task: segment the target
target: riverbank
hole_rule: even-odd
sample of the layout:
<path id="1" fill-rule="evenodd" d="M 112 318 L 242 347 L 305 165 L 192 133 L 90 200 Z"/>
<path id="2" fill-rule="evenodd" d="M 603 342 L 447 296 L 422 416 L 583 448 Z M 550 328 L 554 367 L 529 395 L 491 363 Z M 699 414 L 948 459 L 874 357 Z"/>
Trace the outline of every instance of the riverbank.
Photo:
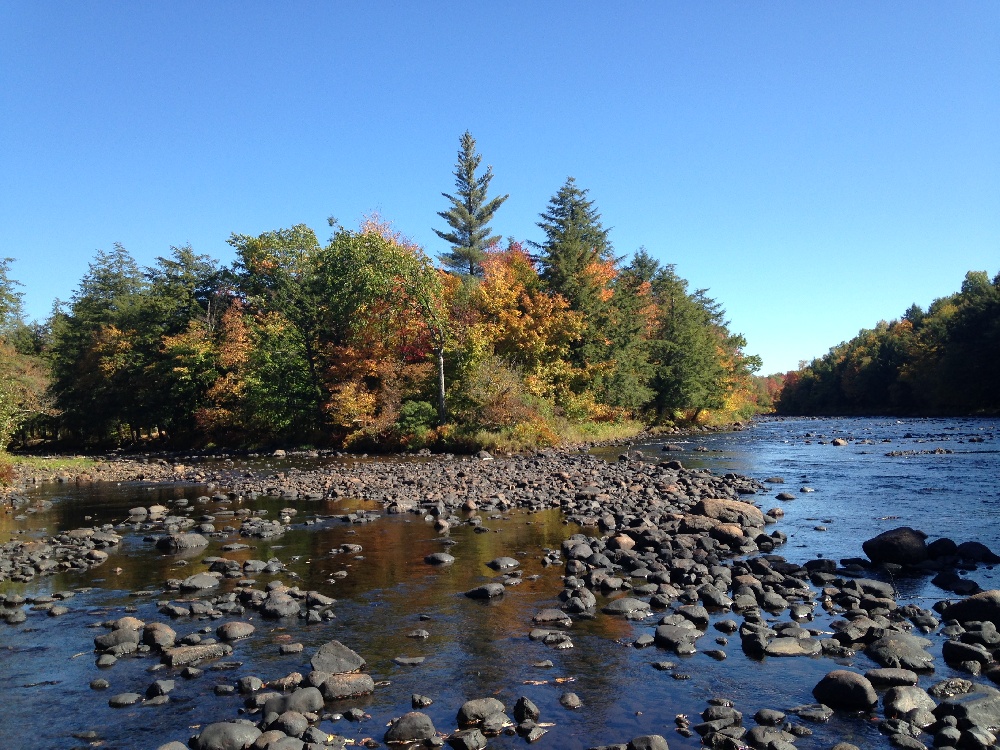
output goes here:
<path id="1" fill-rule="evenodd" d="M 319 738 L 312 728 L 345 740 L 355 735 L 346 712 L 362 708 L 378 726 L 418 705 L 402 705 L 414 691 L 435 701 L 419 711 L 457 743 L 459 727 L 473 722 L 481 735 L 501 731 L 491 743 L 505 748 L 532 736 L 544 747 L 576 747 L 652 735 L 669 735 L 671 747 L 696 747 L 702 734 L 716 747 L 731 741 L 758 747 L 832 747 L 838 735 L 864 748 L 943 733 L 956 704 L 991 700 L 993 645 L 967 613 L 942 629 L 940 612 L 903 600 L 893 582 L 901 576 L 963 573 L 982 563 L 938 543 L 919 561 L 828 560 L 819 549 L 800 565 L 773 554 L 785 544 L 784 520 L 797 506 L 781 499 L 783 483 L 683 467 L 698 454 L 662 450 L 606 462 L 580 451 L 553 451 L 514 457 L 419 457 L 390 463 L 356 458 L 319 465 L 293 466 L 289 456 L 272 456 L 259 468 L 221 457 L 196 464 L 155 464 L 164 477 L 199 482 L 205 494 L 122 507 L 91 532 L 119 535 L 132 549 L 100 565 L 121 565 L 123 579 L 145 554 L 185 572 L 136 584 L 133 614 L 142 624 L 103 617 L 109 638 L 97 645 L 96 660 L 112 663 L 116 682 L 137 696 L 130 705 L 158 706 L 140 682 L 147 666 L 161 660 L 166 678 L 181 672 L 181 655 L 200 653 L 204 667 L 237 659 L 247 666 L 219 684 L 233 691 L 228 714 L 198 698 L 198 722 L 232 719 L 241 714 L 270 740 Z M 407 622 L 426 612 L 431 633 L 452 620 L 477 632 L 510 622 L 497 637 L 506 655 L 495 661 L 447 656 L 463 638 L 458 632 L 428 649 L 425 657 L 455 665 L 440 673 L 418 662 L 401 667 L 402 637 L 390 659 L 380 658 L 380 639 L 352 625 L 367 616 L 347 599 L 329 601 L 358 575 L 345 561 L 366 568 L 395 547 L 383 595 L 389 597 L 404 568 L 414 581 L 452 591 L 436 613 L 427 595 L 408 594 L 393 607 L 391 619 Z M 373 691 L 356 697 L 339 697 L 346 684 L 369 683 L 308 664 L 332 636 L 368 660 Z M 267 700 L 306 701 L 312 687 L 326 700 L 299 727 L 263 711 Z M 558 518 L 565 531 L 539 547 L 523 547 L 518 534 L 544 518 Z M 503 707 L 470 723 L 456 716 L 466 699 L 487 697 L 496 692 Z M 74 602 L 41 596 L 6 608 L 23 612 L 37 628 L 39 614 Z M 283 655 L 285 672 L 256 655 L 287 641 L 304 643 L 303 656 Z M 195 652 L 173 651 L 213 640 L 214 620 L 235 623 L 222 633 L 254 631 L 236 642 L 215 634 L 216 647 Z M 472 666 L 492 669 L 491 689 L 473 679 L 456 692 L 447 683 Z M 560 675 L 576 674 L 577 681 L 564 687 L 531 667 L 544 653 Z M 635 669 L 643 686 L 631 699 L 612 698 L 599 685 L 609 679 L 629 693 Z M 712 701 L 701 718 L 664 715 L 664 691 L 679 713 L 689 714 L 692 700 Z M 542 707 L 542 720 L 518 713 L 503 726 L 521 696 Z M 903 647 L 919 668 L 882 665 Z M 949 642 L 984 645 L 977 659 L 954 659 L 963 650 Z M 115 656 L 124 629 L 138 634 L 138 646 Z M 176 632 L 173 645 L 145 642 L 166 626 Z M 902 689 L 925 713 L 906 716 L 899 696 Z M 815 696 L 811 693 L 839 666 L 856 677 L 835 677 Z M 739 681 L 766 679 L 748 694 L 736 686 Z M 603 730 L 585 730 L 588 715 L 601 716 Z M 388 543 L 388 530 L 421 539 Z M 257 676 L 262 686 L 242 692 L 243 679 Z M 860 689 L 861 704 L 837 703 Z M 319 538 L 343 540 L 324 553 Z M 182 643 L 188 630 L 203 642 Z M 701 676 L 717 673 L 715 689 Z M 318 454 L 295 462 L 331 460 Z M 812 705 L 819 697 L 836 712 Z M 410 680 L 399 669 L 416 669 Z"/>

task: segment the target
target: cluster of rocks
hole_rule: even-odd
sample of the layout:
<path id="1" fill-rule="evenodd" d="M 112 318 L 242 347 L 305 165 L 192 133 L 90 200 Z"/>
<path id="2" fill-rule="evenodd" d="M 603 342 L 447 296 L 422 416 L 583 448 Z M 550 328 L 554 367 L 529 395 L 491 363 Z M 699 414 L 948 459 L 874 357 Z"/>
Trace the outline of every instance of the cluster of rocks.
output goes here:
<path id="1" fill-rule="evenodd" d="M 94 528 L 80 528 L 39 540 L 15 540 L 0 546 L 0 582 L 7 580 L 18 582 L 30 581 L 37 576 L 76 570 L 84 570 L 106 562 L 109 555 L 106 550 L 119 544 L 122 538 L 115 533 L 111 525 Z"/>

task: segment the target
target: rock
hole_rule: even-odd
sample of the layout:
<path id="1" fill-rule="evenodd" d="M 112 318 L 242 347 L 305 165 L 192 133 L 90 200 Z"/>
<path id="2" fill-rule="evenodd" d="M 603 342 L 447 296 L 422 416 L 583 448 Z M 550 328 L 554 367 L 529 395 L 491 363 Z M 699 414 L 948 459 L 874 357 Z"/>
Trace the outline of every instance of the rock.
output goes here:
<path id="1" fill-rule="evenodd" d="M 582 701 L 576 693 L 570 692 L 564 692 L 559 699 L 560 704 L 565 708 L 570 709 L 574 709 L 579 708 L 583 705 Z"/>
<path id="2" fill-rule="evenodd" d="M 176 552 L 208 546 L 208 540 L 200 534 L 196 533 L 180 533 L 178 534 L 171 534 L 158 540 L 156 544 L 156 548 L 162 550 L 172 552 Z"/>
<path id="3" fill-rule="evenodd" d="M 112 708 L 121 708 L 134 705 L 142 701 L 142 694 L 131 692 L 114 695 L 108 702 Z"/>
<path id="4" fill-rule="evenodd" d="M 443 552 L 435 552 L 424 557 L 424 562 L 430 565 L 437 565 L 441 566 L 445 565 L 449 565 L 455 562 L 455 558 L 450 554 Z"/>
<path id="5" fill-rule="evenodd" d="M 163 660 L 169 667 L 175 667 L 189 665 L 202 661 L 230 655 L 232 651 L 232 647 L 225 644 L 201 644 L 203 645 L 182 646 L 170 648 L 164 651 Z"/>
<path id="6" fill-rule="evenodd" d="M 1000 590 L 993 589 L 981 592 L 946 607 L 942 614 L 945 619 L 954 619 L 960 622 L 979 621 L 991 621 L 995 626 L 1000 627 Z"/>
<path id="7" fill-rule="evenodd" d="M 353 672 L 363 669 L 366 665 L 366 661 L 358 654 L 338 641 L 332 640 L 322 645 L 311 659 L 311 665 L 314 670 L 331 674 L 341 674 Z"/>
<path id="8" fill-rule="evenodd" d="M 511 570 L 519 567 L 520 563 L 516 559 L 509 557 L 498 557 L 485 564 L 495 571 Z"/>
<path id="9" fill-rule="evenodd" d="M 693 514 L 701 515 L 727 523 L 734 523 L 743 526 L 755 527 L 764 525 L 763 513 L 753 505 L 740 501 L 725 499 L 701 499 L 692 510 Z"/>
<path id="10" fill-rule="evenodd" d="M 862 547 L 869 559 L 876 563 L 892 563 L 902 565 L 913 565 L 918 564 L 928 559 L 928 554 L 926 542 L 926 534 L 908 527 L 901 527 L 884 532 L 873 538 L 863 542 Z"/>
<path id="11" fill-rule="evenodd" d="M 925 690 L 915 686 L 897 686 L 889 689 L 883 697 L 883 705 L 887 718 L 894 718 L 904 717 L 912 711 L 919 710 L 933 711 L 937 704 Z"/>
<path id="12" fill-rule="evenodd" d="M 696 639 L 703 634 L 694 628 L 671 625 L 660 625 L 655 630 L 654 637 L 656 645 L 674 651 L 679 654 L 687 654 L 692 653 L 696 650 L 694 644 Z"/>
<path id="13" fill-rule="evenodd" d="M 933 656 L 925 650 L 925 645 L 929 645 L 929 640 L 901 633 L 890 633 L 867 646 L 864 653 L 883 667 L 908 669 L 917 672 L 934 670 Z"/>
<path id="14" fill-rule="evenodd" d="M 865 676 L 874 686 L 881 687 L 908 686 L 914 686 L 918 684 L 918 675 L 914 671 L 906 669 L 890 668 L 871 669 L 865 672 Z"/>
<path id="15" fill-rule="evenodd" d="M 870 681 L 860 674 L 846 670 L 836 670 L 826 675 L 813 689 L 812 694 L 821 703 L 836 709 L 851 711 L 867 711 L 877 704 L 877 695 Z"/>
<path id="16" fill-rule="evenodd" d="M 484 698 L 466 701 L 461 707 L 457 715 L 457 722 L 460 727 L 465 727 L 481 723 L 485 719 L 489 716 L 498 713 L 503 713 L 506 709 L 502 702 L 494 698 Z"/>
<path id="17" fill-rule="evenodd" d="M 220 722 L 208 725 L 193 741 L 193 750 L 243 750 L 251 745 L 262 733 L 255 725 L 246 723 Z"/>
<path id="18" fill-rule="evenodd" d="M 392 720 L 389 727 L 384 736 L 384 741 L 388 743 L 393 742 L 407 742 L 428 740 L 436 736 L 436 730 L 429 716 L 421 712 L 411 711 L 398 718 Z"/>
<path id="19" fill-rule="evenodd" d="M 372 694 L 375 688 L 373 679 L 368 673 L 347 673 L 331 675 L 322 684 L 323 697 L 327 700 L 335 700 Z"/>
<path id="20" fill-rule="evenodd" d="M 514 717 L 519 723 L 528 720 L 535 722 L 540 718 L 540 711 L 536 705 L 526 696 L 521 696 L 515 704 L 513 711 Z"/>
<path id="21" fill-rule="evenodd" d="M 448 744 L 456 750 L 483 750 L 487 744 L 487 740 L 481 731 L 477 729 L 464 729 L 456 732 L 447 738 Z"/>
<path id="22" fill-rule="evenodd" d="M 985 545 L 978 542 L 970 541 L 958 544 L 955 552 L 958 556 L 964 559 L 982 563 L 993 564 L 1000 562 L 1000 558 L 995 554 Z"/>
<path id="23" fill-rule="evenodd" d="M 501 596 L 505 593 L 505 588 L 503 584 L 493 582 L 475 588 L 465 592 L 465 596 L 474 599 L 489 599 Z"/>
<path id="24" fill-rule="evenodd" d="M 217 628 L 216 633 L 221 640 L 228 641 L 243 639 L 251 636 L 255 630 L 254 626 L 247 622 L 227 622 Z"/>
<path id="25" fill-rule="evenodd" d="M 993 726 L 1000 726 L 1000 691 L 989 686 L 978 684 L 973 686 L 972 690 L 967 693 L 945 699 L 933 710 L 934 716 L 940 719 L 947 717 L 953 717 L 960 722 L 966 721 L 975 726 L 985 728 Z"/>
<path id="26" fill-rule="evenodd" d="M 778 637 L 768 643 L 764 650 L 766 655 L 776 657 L 812 656 L 820 653 L 822 648 L 819 642 L 811 638 Z"/>
<path id="27" fill-rule="evenodd" d="M 632 738 L 627 745 L 627 750 L 670 750 L 667 741 L 662 735 L 645 735 Z"/>
<path id="28" fill-rule="evenodd" d="M 651 607 L 647 602 L 630 597 L 623 597 L 612 601 L 602 609 L 605 614 L 623 616 L 631 618 L 640 617 L 645 617 L 651 613 Z"/>

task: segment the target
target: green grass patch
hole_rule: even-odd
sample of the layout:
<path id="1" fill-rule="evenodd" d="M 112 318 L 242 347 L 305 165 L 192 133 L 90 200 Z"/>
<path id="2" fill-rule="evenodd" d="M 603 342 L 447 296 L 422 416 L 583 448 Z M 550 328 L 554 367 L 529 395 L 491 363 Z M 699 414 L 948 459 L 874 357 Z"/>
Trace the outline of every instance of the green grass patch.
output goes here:
<path id="1" fill-rule="evenodd" d="M 0 457 L 0 462 L 8 462 L 14 466 L 40 472 L 49 472 L 68 471 L 83 472 L 95 466 L 97 462 L 91 458 L 83 456 L 40 456 L 7 454 Z"/>

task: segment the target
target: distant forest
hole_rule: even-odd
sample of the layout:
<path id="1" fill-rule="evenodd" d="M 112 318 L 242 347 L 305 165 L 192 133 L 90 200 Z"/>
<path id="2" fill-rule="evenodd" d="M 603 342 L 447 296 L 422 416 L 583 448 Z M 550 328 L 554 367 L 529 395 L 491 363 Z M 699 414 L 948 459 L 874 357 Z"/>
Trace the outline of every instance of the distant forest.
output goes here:
<path id="1" fill-rule="evenodd" d="M 434 263 L 422 250 L 375 216 L 353 231 L 330 219 L 331 237 L 323 244 L 307 225 L 229 238 L 237 259 L 228 268 L 188 247 L 173 248 L 152 267 L 141 269 L 123 246 L 98 252 L 69 302 L 57 303 L 48 321 L 25 324 L 17 282 L 10 278 L 10 259 L 0 265 L 0 449 L 41 439 L 76 445 L 134 444 L 151 438 L 173 446 L 314 445 L 393 448 L 498 446 L 515 448 L 628 434 L 648 424 L 747 418 L 759 408 L 758 358 L 744 353 L 744 337 L 731 332 L 720 304 L 641 250 L 629 258 L 616 256 L 592 199 L 570 177 L 552 198 L 538 220 L 542 241 L 528 245 L 494 236 L 488 224 L 507 196 L 487 197 L 492 170 L 481 170 L 474 139 L 466 132 L 461 141 L 453 195 L 447 193 L 440 234 L 452 248 Z"/>
<path id="2" fill-rule="evenodd" d="M 971 271 L 966 275 L 959 292 L 933 301 L 926 311 L 914 303 L 899 320 L 878 323 L 874 329 L 861 331 L 855 338 L 832 348 L 828 353 L 796 371 L 765 380 L 778 414 L 795 415 L 901 414 L 963 414 L 1000 412 L 1000 272 L 991 281 L 986 271 Z"/>

